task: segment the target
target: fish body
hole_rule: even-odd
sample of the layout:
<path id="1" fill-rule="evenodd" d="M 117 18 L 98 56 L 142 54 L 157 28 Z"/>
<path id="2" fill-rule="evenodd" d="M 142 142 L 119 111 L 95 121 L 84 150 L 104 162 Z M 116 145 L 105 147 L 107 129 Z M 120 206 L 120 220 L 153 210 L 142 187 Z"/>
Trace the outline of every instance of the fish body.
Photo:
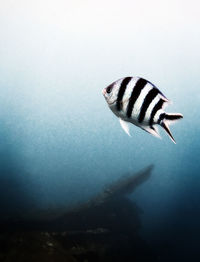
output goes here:
<path id="1" fill-rule="evenodd" d="M 129 122 L 139 127 L 157 137 L 160 137 L 158 132 L 157 125 L 160 125 L 167 133 L 173 142 L 176 143 L 171 133 L 169 128 L 169 124 L 176 120 L 183 118 L 183 114 L 177 113 L 169 114 L 164 111 L 164 107 L 170 102 L 163 94 L 155 85 L 148 81 L 140 77 L 126 77 L 118 80 L 114 82 L 110 85 L 108 87 L 104 88 L 102 92 L 110 108 L 115 115 L 120 118 L 120 123 L 122 127 L 128 135 L 130 135 L 129 131 L 128 122 Z"/>

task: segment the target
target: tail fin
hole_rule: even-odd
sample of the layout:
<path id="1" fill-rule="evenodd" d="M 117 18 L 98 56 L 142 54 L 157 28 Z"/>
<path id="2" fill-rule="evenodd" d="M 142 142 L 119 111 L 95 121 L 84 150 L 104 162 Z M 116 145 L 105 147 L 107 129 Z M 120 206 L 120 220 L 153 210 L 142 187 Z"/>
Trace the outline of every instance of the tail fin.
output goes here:
<path id="1" fill-rule="evenodd" d="M 169 113 L 171 114 L 166 113 L 165 115 L 165 119 L 169 121 L 175 121 L 180 119 L 183 118 L 183 115 L 179 113 Z"/>
<path id="2" fill-rule="evenodd" d="M 166 113 L 164 118 L 162 122 L 161 121 L 161 125 L 167 133 L 172 141 L 176 144 L 175 140 L 172 135 L 169 128 L 169 125 L 175 121 L 180 119 L 183 118 L 183 115 L 179 113 L 172 113 L 170 114 Z"/>

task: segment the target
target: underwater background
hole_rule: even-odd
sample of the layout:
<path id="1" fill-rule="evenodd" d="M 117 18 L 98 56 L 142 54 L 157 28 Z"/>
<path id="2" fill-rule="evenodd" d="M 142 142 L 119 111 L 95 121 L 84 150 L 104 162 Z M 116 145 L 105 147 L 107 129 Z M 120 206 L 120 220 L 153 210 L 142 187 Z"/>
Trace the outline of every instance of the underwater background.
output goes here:
<path id="1" fill-rule="evenodd" d="M 178 1 L 138 0 L 128 1 L 116 0 L 104 1 L 78 0 L 72 1 L 20 0 L 16 1 L 0 0 L 0 175 L 0 211 L 2 219 L 17 217 L 32 211 L 67 208 L 87 200 L 102 190 L 105 186 L 121 177 L 138 171 L 151 164 L 155 165 L 150 179 L 128 197 L 134 200 L 141 209 L 141 235 L 157 252 L 165 246 L 165 253 L 172 253 L 170 258 L 194 261 L 199 261 L 200 257 L 199 245 L 200 239 L 200 180 L 199 176 L 200 162 L 199 154 L 200 144 L 199 136 L 200 132 L 199 106 L 200 98 L 199 84 L 200 52 L 200 32 L 199 1 Z M 162 141 L 131 125 L 131 139 L 121 128 L 119 122 L 109 109 L 102 94 L 102 89 L 114 81 L 124 76 L 141 76 L 154 83 L 173 103 L 166 108 L 166 112 L 180 112 L 185 117 L 170 128 L 178 144 L 174 145 L 164 132 L 160 130 Z"/>

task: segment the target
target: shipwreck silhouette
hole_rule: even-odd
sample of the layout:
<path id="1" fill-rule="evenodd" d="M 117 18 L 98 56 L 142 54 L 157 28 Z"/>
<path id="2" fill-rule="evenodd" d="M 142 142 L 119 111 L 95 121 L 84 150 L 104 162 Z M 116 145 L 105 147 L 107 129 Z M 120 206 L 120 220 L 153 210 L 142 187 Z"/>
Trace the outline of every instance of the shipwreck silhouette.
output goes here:
<path id="1" fill-rule="evenodd" d="M 51 215 L 44 212 L 42 216 L 33 215 L 19 218 L 12 220 L 1 221 L 1 237 L 0 241 L 3 241 L 4 250 L 0 250 L 0 258 L 7 258 L 7 261 L 13 261 L 15 255 L 15 261 L 25 261 L 22 257 L 30 261 L 40 261 L 42 255 L 49 261 L 65 261 L 157 261 L 156 256 L 145 242 L 140 236 L 139 231 L 141 224 L 140 217 L 141 211 L 137 204 L 127 197 L 133 193 L 136 188 L 150 178 L 153 167 L 152 165 L 139 172 L 130 176 L 123 177 L 109 185 L 100 193 L 85 203 L 78 205 L 59 214 L 51 212 Z M 29 259 L 33 251 L 34 246 L 34 260 Z M 13 252 L 13 240 L 16 245 Z M 28 240 L 31 245 L 26 245 Z M 21 259 L 16 260 L 16 256 Z M 62 259 L 58 260 L 61 255 Z"/>

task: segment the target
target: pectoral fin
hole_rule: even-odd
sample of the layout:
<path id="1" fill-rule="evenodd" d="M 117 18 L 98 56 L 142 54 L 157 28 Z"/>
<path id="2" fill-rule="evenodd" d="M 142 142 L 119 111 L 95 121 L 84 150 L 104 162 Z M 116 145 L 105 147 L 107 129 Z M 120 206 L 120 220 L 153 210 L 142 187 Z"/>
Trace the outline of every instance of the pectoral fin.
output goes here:
<path id="1" fill-rule="evenodd" d="M 130 137 L 131 135 L 130 134 L 128 122 L 125 121 L 120 118 L 119 117 L 119 121 L 122 128 Z"/>

